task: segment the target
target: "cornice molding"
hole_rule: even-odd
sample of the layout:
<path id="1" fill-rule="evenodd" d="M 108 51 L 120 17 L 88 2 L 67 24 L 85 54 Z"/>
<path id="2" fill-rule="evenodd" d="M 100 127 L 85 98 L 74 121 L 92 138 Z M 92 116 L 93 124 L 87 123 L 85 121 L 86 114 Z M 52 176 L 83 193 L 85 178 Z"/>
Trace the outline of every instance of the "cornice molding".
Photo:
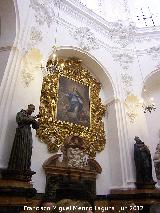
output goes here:
<path id="1" fill-rule="evenodd" d="M 135 42 L 143 41 L 145 36 L 146 40 L 150 39 L 149 38 L 157 40 L 158 39 L 159 41 L 160 33 L 160 27 L 155 27 L 137 28 L 133 22 L 128 23 L 128 25 L 124 25 L 124 21 L 110 22 L 106 21 L 105 19 L 101 17 L 85 6 L 78 1 L 72 0 L 63 0 L 65 1 L 61 1 L 59 5 L 59 9 L 65 12 L 69 15 L 73 17 L 77 20 L 81 20 L 83 24 L 89 24 L 90 27 L 101 34 L 106 37 L 111 38 L 114 36 L 109 34 L 113 33 L 114 34 L 118 33 L 117 37 L 118 36 L 124 37 L 128 35 L 130 38 L 127 39 L 132 40 L 132 34 L 135 38 Z M 59 4 L 55 4 L 55 6 L 57 5 Z M 124 34 L 126 33 L 127 35 Z"/>
<path id="2" fill-rule="evenodd" d="M 66 28 L 71 36 L 77 41 L 77 45 L 81 48 L 87 51 L 93 50 L 98 48 L 102 48 L 107 50 L 113 57 L 114 61 L 118 61 L 123 70 L 127 70 L 132 63 L 133 63 L 135 59 L 135 55 L 141 56 L 150 55 L 153 60 L 159 60 L 159 48 L 154 48 L 152 41 L 157 42 L 157 46 L 160 39 L 160 27 L 139 29 L 135 26 L 134 22 L 126 23 L 122 21 L 113 22 L 109 22 L 102 18 L 82 4 L 78 1 L 74 0 L 62 0 L 64 1 L 56 0 L 45 0 L 45 3 L 40 0 L 30 0 L 30 6 L 33 10 L 34 15 L 35 19 L 39 26 L 45 25 L 46 23 L 49 29 L 53 25 L 57 24 L 62 26 Z M 145 44 L 147 43 L 148 49 L 141 49 L 138 47 L 139 43 Z M 87 35 L 83 31 L 84 29 L 88 31 Z M 151 32 L 154 28 L 155 30 Z M 93 40 L 93 42 L 90 41 Z"/>
<path id="3" fill-rule="evenodd" d="M 132 22 L 126 24 L 122 21 L 113 22 L 109 22 L 104 19 L 82 4 L 78 1 L 68 0 L 59 1 L 61 0 L 45 0 L 45 4 L 38 0 L 30 0 L 30 6 L 34 11 L 36 22 L 40 25 L 47 23 L 48 27 L 52 26 L 51 25 L 57 17 L 59 12 L 59 17 L 65 21 L 66 21 L 66 14 L 78 22 L 80 22 L 80 27 L 87 27 L 93 30 L 97 34 L 98 34 L 102 41 L 106 41 L 106 39 L 109 39 L 111 44 L 112 42 L 114 47 L 115 46 L 122 48 L 127 47 L 134 42 L 139 42 L 148 41 L 152 39 L 156 40 L 160 40 L 160 27 L 150 28 L 145 28 L 141 29 L 136 27 L 134 23 Z M 61 17 L 61 12 L 65 13 L 65 18 Z"/>

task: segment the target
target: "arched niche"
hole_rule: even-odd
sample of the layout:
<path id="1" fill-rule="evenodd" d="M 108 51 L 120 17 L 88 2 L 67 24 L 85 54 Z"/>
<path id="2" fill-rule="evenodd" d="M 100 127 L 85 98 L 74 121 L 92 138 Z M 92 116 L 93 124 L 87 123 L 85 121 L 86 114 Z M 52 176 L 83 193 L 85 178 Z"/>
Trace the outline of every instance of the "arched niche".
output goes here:
<path id="1" fill-rule="evenodd" d="M 117 122 L 117 116 L 116 101 L 114 97 L 115 93 L 115 89 L 113 84 L 112 79 L 108 72 L 106 67 L 105 67 L 94 57 L 90 54 L 85 52 L 80 49 L 73 47 L 59 47 L 56 53 L 59 59 L 60 58 L 76 57 L 82 61 L 82 65 L 87 68 L 94 77 L 100 82 L 102 87 L 101 90 L 100 95 L 103 104 L 107 105 L 107 112 L 104 118 L 104 122 L 106 135 L 106 144 L 105 149 L 101 152 L 97 154 L 96 158 L 102 167 L 102 174 L 98 177 L 97 182 L 97 194 L 105 194 L 109 193 L 109 188 L 121 187 L 123 183 L 122 182 L 122 175 L 120 155 L 119 140 Z M 46 57 L 44 61 L 48 60 L 52 53 L 51 51 Z"/>
<path id="2" fill-rule="evenodd" d="M 148 136 L 149 137 L 148 141 L 150 145 L 150 150 L 153 158 L 156 148 L 157 145 L 160 141 L 160 100 L 160 70 L 156 70 L 148 75 L 145 79 L 142 91 L 142 96 L 144 100 L 145 101 L 147 102 L 149 98 L 153 98 L 154 103 L 156 108 L 154 112 L 153 109 L 151 113 L 147 112 L 145 114 L 147 126 Z"/>
<path id="3" fill-rule="evenodd" d="M 16 0 L 1 0 L 0 5 L 0 15 L 1 13 L 0 22 L 0 62 L 1 66 L 0 71 L 0 85 L 2 81 L 2 80 L 5 70 L 8 60 L 11 49 L 15 40 L 16 35 L 17 19 L 17 13 L 16 15 L 17 7 Z"/>
<path id="4" fill-rule="evenodd" d="M 106 68 L 101 65 L 97 60 L 97 59 L 90 54 L 85 52 L 80 49 L 73 47 L 59 47 L 57 50 L 57 56 L 62 58 L 73 57 L 80 58 L 78 59 L 82 60 L 82 65 L 88 69 L 96 79 L 100 82 L 101 82 L 102 88 L 105 92 L 106 98 L 105 102 L 106 101 L 110 100 L 114 95 L 114 88 L 113 83 L 111 77 L 108 72 Z"/>

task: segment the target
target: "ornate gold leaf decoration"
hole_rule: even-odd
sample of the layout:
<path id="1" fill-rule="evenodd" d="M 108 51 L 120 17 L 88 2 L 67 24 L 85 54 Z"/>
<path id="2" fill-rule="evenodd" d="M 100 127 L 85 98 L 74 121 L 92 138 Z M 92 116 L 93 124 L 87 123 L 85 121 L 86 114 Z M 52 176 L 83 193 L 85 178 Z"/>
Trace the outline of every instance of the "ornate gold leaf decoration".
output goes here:
<path id="1" fill-rule="evenodd" d="M 48 144 L 48 149 L 51 153 L 57 151 L 67 137 L 70 136 L 76 135 L 82 138 L 84 142 L 83 146 L 86 153 L 92 158 L 96 157 L 96 152 L 100 152 L 104 149 L 105 141 L 104 122 L 103 124 L 102 118 L 105 112 L 105 106 L 101 102 L 101 98 L 99 97 L 99 93 L 101 88 L 100 84 L 95 78 L 91 76 L 90 72 L 82 67 L 80 60 L 73 58 L 65 59 L 58 60 L 57 65 L 58 69 L 52 73 L 44 77 L 43 82 L 40 101 L 40 117 L 39 119 L 40 127 L 37 131 L 37 134 L 40 140 Z M 56 110 L 58 98 L 58 85 L 60 76 L 63 76 L 69 79 L 77 82 L 84 85 L 89 86 L 90 90 L 90 110 L 91 122 L 90 127 L 85 127 L 81 125 L 76 124 L 64 121 L 56 120 Z"/>

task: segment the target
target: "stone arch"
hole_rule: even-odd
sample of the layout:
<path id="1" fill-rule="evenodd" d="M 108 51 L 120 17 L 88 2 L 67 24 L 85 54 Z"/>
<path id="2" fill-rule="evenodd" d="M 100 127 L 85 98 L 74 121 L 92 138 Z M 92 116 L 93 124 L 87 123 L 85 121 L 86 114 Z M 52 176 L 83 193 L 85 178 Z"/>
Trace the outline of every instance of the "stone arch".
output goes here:
<path id="1" fill-rule="evenodd" d="M 101 185 L 99 183 L 103 183 L 99 189 L 98 189 L 97 193 L 104 193 L 104 194 L 108 193 L 110 188 L 114 188 L 122 185 L 122 176 L 123 176 L 121 168 L 121 159 L 120 155 L 118 130 L 117 113 L 117 106 L 116 108 L 117 100 L 113 97 L 116 97 L 116 90 L 111 77 L 107 70 L 95 57 L 79 48 L 68 46 L 62 46 L 57 48 L 57 53 L 56 53 L 58 57 L 76 57 L 82 60 L 82 64 L 90 71 L 97 80 L 101 82 L 102 88 L 100 94 L 103 101 L 103 104 L 107 105 L 107 112 L 104 120 L 106 132 L 106 144 L 105 148 L 101 153 L 97 154 L 97 160 L 102 166 L 103 164 L 102 172 L 101 176 L 99 176 L 98 180 L 97 185 Z M 46 58 L 47 60 L 53 52 L 49 52 Z"/>
<path id="2" fill-rule="evenodd" d="M 108 91 L 107 93 L 108 97 L 106 101 L 114 96 L 115 96 L 115 88 L 111 77 L 107 70 L 95 57 L 79 48 L 68 46 L 62 46 L 57 49 L 57 56 L 60 57 L 76 57 L 82 60 L 83 64 L 96 78 L 96 79 L 100 81 L 104 90 Z M 49 58 L 50 54 L 46 57 Z"/>
<path id="3" fill-rule="evenodd" d="M 150 145 L 150 149 L 152 157 L 153 157 L 156 149 L 157 144 L 160 142 L 160 124 L 159 120 L 160 114 L 160 98 L 159 100 L 160 94 L 160 83 L 159 85 L 160 79 L 160 69 L 156 69 L 158 70 L 152 72 L 148 75 L 146 77 L 144 81 L 142 92 L 142 96 L 144 99 L 144 101 L 148 101 L 149 98 L 153 98 L 153 100 L 155 104 L 156 110 L 151 112 L 152 113 L 146 112 L 145 115 L 147 128 L 148 134 L 149 139 L 148 140 Z M 153 174 L 154 172 L 154 166 L 153 168 Z M 145 88 L 146 91 L 144 91 L 144 86 Z"/>

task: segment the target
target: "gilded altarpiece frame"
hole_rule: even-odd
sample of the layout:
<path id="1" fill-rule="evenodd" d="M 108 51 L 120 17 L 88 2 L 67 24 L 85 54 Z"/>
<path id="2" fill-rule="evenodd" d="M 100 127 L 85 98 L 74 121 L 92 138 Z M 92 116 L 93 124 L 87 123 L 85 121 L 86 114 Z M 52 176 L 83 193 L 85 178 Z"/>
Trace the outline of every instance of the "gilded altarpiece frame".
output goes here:
<path id="1" fill-rule="evenodd" d="M 64 142 L 67 137 L 76 135 L 82 138 L 84 143 L 83 147 L 86 153 L 92 158 L 96 157 L 96 152 L 100 152 L 104 149 L 105 141 L 105 137 L 104 124 L 102 120 L 105 113 L 105 107 L 102 103 L 99 94 L 101 87 L 100 83 L 91 75 L 89 71 L 83 68 L 80 60 L 73 58 L 67 59 L 61 59 L 56 63 L 56 67 L 55 71 L 51 74 L 46 75 L 43 79 L 43 81 L 41 93 L 39 114 L 40 114 L 39 122 L 40 126 L 38 130 L 37 129 L 37 134 L 41 141 L 45 142 L 48 146 L 48 150 L 51 152 L 56 152 Z M 69 117 L 62 119 L 61 114 L 58 110 L 63 108 L 57 106 L 61 98 L 62 100 L 62 94 L 66 97 L 72 87 L 73 90 L 77 90 L 78 95 L 83 94 L 81 97 L 86 106 L 85 110 L 87 119 L 86 117 L 85 123 L 81 122 L 82 123 L 72 121 Z M 62 82 L 73 86 L 65 86 L 69 89 L 66 92 L 66 88 L 61 88 Z M 60 106 L 65 104 L 59 104 Z"/>

